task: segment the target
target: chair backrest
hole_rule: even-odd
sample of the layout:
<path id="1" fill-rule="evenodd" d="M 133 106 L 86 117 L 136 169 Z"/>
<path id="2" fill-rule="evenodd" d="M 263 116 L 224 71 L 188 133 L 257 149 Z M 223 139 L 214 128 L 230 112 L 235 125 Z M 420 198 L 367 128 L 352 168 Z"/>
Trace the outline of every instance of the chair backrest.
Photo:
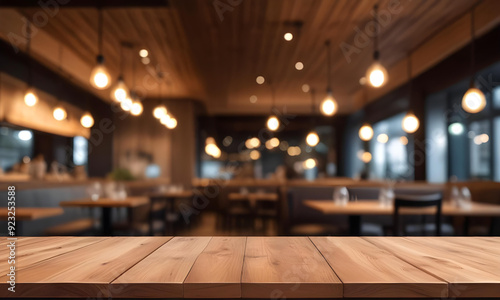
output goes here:
<path id="1" fill-rule="evenodd" d="M 400 208 L 419 208 L 436 207 L 435 220 L 435 227 L 437 236 L 441 235 L 441 222 L 442 200 L 442 193 L 433 193 L 435 194 L 419 195 L 407 195 L 397 194 L 395 200 L 394 204 L 393 221 L 393 229 L 395 235 L 400 235 L 400 227 L 399 220 L 400 218 L 399 213 Z"/>

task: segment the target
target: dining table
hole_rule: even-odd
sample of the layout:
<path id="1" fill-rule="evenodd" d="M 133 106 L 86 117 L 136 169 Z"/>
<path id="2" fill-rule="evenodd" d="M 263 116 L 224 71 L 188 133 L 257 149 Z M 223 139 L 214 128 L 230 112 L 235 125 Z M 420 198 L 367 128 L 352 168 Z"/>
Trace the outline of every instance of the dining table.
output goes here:
<path id="1" fill-rule="evenodd" d="M 9 211 L 6 207 L 0 210 L 0 220 L 5 221 L 9 221 L 14 220 L 15 224 L 15 236 L 23 235 L 23 226 L 24 222 L 37 220 L 45 218 L 54 217 L 63 214 L 63 209 L 59 207 L 16 207 L 13 212 Z M 9 217 L 14 217 L 14 219 L 9 219 Z"/>
<path id="2" fill-rule="evenodd" d="M 15 293 L 9 291 L 11 277 L 7 273 L 0 274 L 0 297 L 7 299 L 61 298 L 70 299 L 184 299 L 213 298 L 242 299 L 342 299 L 498 299 L 500 293 L 500 237 L 309 237 L 305 236 L 287 237 L 228 237 L 222 236 L 186 237 L 149 237 L 19 237 L 16 242 L 17 251 Z M 8 251 L 9 240 L 0 240 L 0 256 L 5 257 Z M 8 260 L 1 260 L 0 267 L 3 271 L 8 267 Z"/>
<path id="3" fill-rule="evenodd" d="M 97 208 L 101 209 L 101 221 L 102 235 L 108 236 L 113 234 L 112 217 L 112 208 L 126 208 L 128 211 L 128 215 L 129 223 L 131 223 L 133 216 L 133 209 L 150 203 L 148 197 L 127 197 L 122 199 L 102 198 L 95 200 L 88 198 L 81 199 L 68 201 L 64 201 L 60 202 L 60 206 L 65 207 L 76 207 L 93 208 Z"/>
<path id="4" fill-rule="evenodd" d="M 361 229 L 361 216 L 390 215 L 394 213 L 394 205 L 382 205 L 378 200 L 364 200 L 350 201 L 342 205 L 336 203 L 332 200 L 305 200 L 304 205 L 327 215 L 345 215 L 349 217 L 349 228 L 350 234 L 355 236 L 360 235 Z M 473 217 L 493 217 L 490 229 L 491 235 L 500 215 L 500 205 L 494 204 L 475 202 L 471 202 L 469 206 L 464 206 L 460 207 L 451 203 L 449 200 L 442 203 L 442 215 L 455 217 L 460 216 L 467 219 Z M 402 208 L 399 214 L 406 215 L 430 215 L 435 213 L 435 209 L 431 208 Z M 466 227 L 469 222 L 465 222 Z"/>
<path id="5" fill-rule="evenodd" d="M 149 193 L 148 192 L 148 196 L 150 201 L 150 208 L 149 225 L 150 235 L 154 235 L 154 217 L 153 215 L 157 209 L 154 208 L 160 203 L 160 207 L 165 207 L 165 218 L 164 222 L 165 226 L 163 231 L 168 234 L 174 234 L 174 223 L 177 219 L 177 215 L 175 205 L 175 201 L 179 199 L 186 199 L 194 197 L 194 193 L 192 190 L 174 189 L 160 189 L 160 190 Z"/>

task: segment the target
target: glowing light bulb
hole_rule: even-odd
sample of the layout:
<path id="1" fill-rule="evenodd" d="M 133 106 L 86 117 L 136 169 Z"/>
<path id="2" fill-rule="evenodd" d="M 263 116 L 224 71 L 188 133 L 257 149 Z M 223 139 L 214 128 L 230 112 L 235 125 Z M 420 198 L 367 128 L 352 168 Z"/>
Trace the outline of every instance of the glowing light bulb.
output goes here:
<path id="1" fill-rule="evenodd" d="M 61 121 L 67 118 L 67 114 L 66 110 L 62 107 L 56 107 L 53 111 L 53 116 L 57 121 Z"/>
<path id="2" fill-rule="evenodd" d="M 296 70 L 303 70 L 304 66 L 305 65 L 301 62 L 296 62 L 295 66 Z"/>
<path id="3" fill-rule="evenodd" d="M 271 116 L 267 121 L 267 125 L 268 129 L 272 131 L 276 131 L 279 128 L 280 124 L 279 120 L 278 119 L 276 116 Z"/>
<path id="4" fill-rule="evenodd" d="M 367 141 L 371 140 L 374 134 L 372 127 L 369 125 L 364 125 L 360 128 L 359 133 L 360 140 Z"/>
<path id="5" fill-rule="evenodd" d="M 143 110 L 143 106 L 141 102 L 139 101 L 134 101 L 131 107 L 131 114 L 135 116 L 138 116 L 142 114 Z"/>
<path id="6" fill-rule="evenodd" d="M 455 135 L 461 135 L 464 131 L 464 126 L 460 123 L 453 123 L 449 125 L 448 130 L 450 134 Z"/>
<path id="7" fill-rule="evenodd" d="M 382 86 L 387 82 L 388 78 L 388 74 L 386 69 L 377 61 L 375 61 L 368 69 L 366 74 L 366 78 L 367 78 L 370 85 L 374 87 L 378 88 Z"/>
<path id="8" fill-rule="evenodd" d="M 148 50 L 144 49 L 141 49 L 139 52 L 140 57 L 144 58 L 148 56 L 149 54 Z"/>
<path id="9" fill-rule="evenodd" d="M 87 112 L 81 117 L 80 122 L 83 127 L 88 128 L 92 127 L 94 124 L 94 120 L 91 114 Z"/>
<path id="10" fill-rule="evenodd" d="M 273 138 L 269 141 L 271 146 L 274 148 L 278 147 L 280 144 L 280 142 L 278 138 L 275 137 Z"/>
<path id="11" fill-rule="evenodd" d="M 417 117 L 413 114 L 412 113 L 408 113 L 404 118 L 402 122 L 402 127 L 405 132 L 409 133 L 413 133 L 417 131 L 419 127 L 419 121 Z"/>
<path id="12" fill-rule="evenodd" d="M 338 108 L 338 107 L 337 103 L 332 94 L 330 90 L 329 92 L 328 90 L 327 95 L 323 101 L 322 102 L 320 108 L 321 113 L 326 116 L 332 116 L 337 112 Z"/>
<path id="13" fill-rule="evenodd" d="M 132 107 L 133 103 L 132 99 L 128 98 L 126 98 L 126 99 L 122 101 L 120 105 L 123 110 L 126 111 L 130 111 Z"/>
<path id="14" fill-rule="evenodd" d="M 156 119 L 161 119 L 161 117 L 167 114 L 167 109 L 164 105 L 160 105 L 154 108 L 156 109 L 153 110 L 153 114 Z"/>
<path id="15" fill-rule="evenodd" d="M 257 150 L 252 150 L 250 153 L 250 158 L 253 160 L 258 160 L 261 156 L 260 152 Z"/>
<path id="16" fill-rule="evenodd" d="M 284 34 L 284 38 L 286 41 L 290 41 L 293 40 L 293 34 L 289 32 L 288 32 Z"/>
<path id="17" fill-rule="evenodd" d="M 166 126 L 167 126 L 168 121 L 171 119 L 170 115 L 167 114 L 163 115 L 160 119 L 160 123 Z"/>
<path id="18" fill-rule="evenodd" d="M 306 138 L 306 143 L 311 147 L 315 147 L 319 142 L 319 137 L 316 132 L 313 131 L 309 133 Z"/>
<path id="19" fill-rule="evenodd" d="M 361 157 L 361 159 L 364 163 L 368 163 L 372 160 L 372 156 L 370 152 L 364 152 Z"/>
<path id="20" fill-rule="evenodd" d="M 177 124 L 177 120 L 174 118 L 170 118 L 166 123 L 167 128 L 172 129 L 176 128 Z"/>
<path id="21" fill-rule="evenodd" d="M 265 78 L 263 76 L 259 76 L 256 78 L 256 82 L 259 84 L 263 84 L 265 82 Z"/>
<path id="22" fill-rule="evenodd" d="M 377 141 L 380 143 L 384 144 L 388 142 L 389 138 L 387 134 L 379 134 L 377 137 Z"/>
<path id="23" fill-rule="evenodd" d="M 38 97 L 36 93 L 33 89 L 32 90 L 31 88 L 27 90 L 24 97 L 24 101 L 27 106 L 32 107 L 37 104 L 38 100 Z"/>
<path id="24" fill-rule="evenodd" d="M 405 136 L 401 136 L 400 139 L 401 144 L 406 146 L 407 144 L 408 146 L 408 142 L 409 142 L 407 137 Z"/>
<path id="25" fill-rule="evenodd" d="M 305 160 L 303 164 L 304 168 L 307 169 L 314 169 L 312 168 L 316 167 L 316 163 L 315 159 L 311 158 L 310 158 L 306 160 Z"/>
<path id="26" fill-rule="evenodd" d="M 128 89 L 125 84 L 123 80 L 120 78 L 111 93 L 111 97 L 113 100 L 117 102 L 121 102 L 127 98 L 129 91 L 128 93 Z"/>
<path id="27" fill-rule="evenodd" d="M 90 82 L 93 87 L 100 90 L 108 88 L 111 84 L 111 77 L 107 69 L 104 64 L 104 59 L 100 54 L 97 58 L 97 64 L 93 69 L 90 76 Z"/>
<path id="28" fill-rule="evenodd" d="M 477 113 L 481 111 L 485 108 L 486 104 L 486 99 L 484 94 L 482 91 L 475 87 L 471 87 L 465 94 L 463 97 L 462 102 L 462 107 L 466 112 L 471 113 Z"/>

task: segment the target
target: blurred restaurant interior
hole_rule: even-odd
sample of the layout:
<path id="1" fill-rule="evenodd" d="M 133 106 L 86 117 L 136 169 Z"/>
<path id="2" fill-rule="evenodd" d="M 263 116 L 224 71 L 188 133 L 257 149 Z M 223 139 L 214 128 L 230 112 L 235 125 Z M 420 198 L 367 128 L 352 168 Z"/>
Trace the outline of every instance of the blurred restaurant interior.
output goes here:
<path id="1" fill-rule="evenodd" d="M 43 0 L 39 1 L 0 1 L 0 156 L 1 236 L 10 235 L 7 209 L 9 192 L 16 191 L 16 236 L 395 236 L 468 236 L 500 235 L 500 1 L 492 0 L 272 0 L 184 0 L 116 1 Z"/>

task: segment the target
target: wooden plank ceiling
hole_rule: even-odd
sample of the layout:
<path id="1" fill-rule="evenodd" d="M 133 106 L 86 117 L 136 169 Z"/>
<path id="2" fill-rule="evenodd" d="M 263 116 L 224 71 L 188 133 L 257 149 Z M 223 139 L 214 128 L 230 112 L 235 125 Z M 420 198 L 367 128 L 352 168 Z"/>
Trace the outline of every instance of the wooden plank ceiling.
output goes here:
<path id="1" fill-rule="evenodd" d="M 120 45 L 122 41 L 132 42 L 138 49 L 126 52 L 125 77 L 130 87 L 132 83 L 132 59 L 138 62 L 134 85 L 146 98 L 171 97 L 199 99 L 205 103 L 209 112 L 216 114 L 266 114 L 271 110 L 272 98 L 269 86 L 256 84 L 255 77 L 262 74 L 275 85 L 277 106 L 287 105 L 288 111 L 305 113 L 311 110 L 311 97 L 301 91 L 301 86 L 306 83 L 318 91 L 317 102 L 324 96 L 326 85 L 326 63 L 325 40 L 330 39 L 332 46 L 332 66 L 334 92 L 343 113 L 351 112 L 356 108 L 353 99 L 356 92 L 364 88 L 358 82 L 372 61 L 372 45 L 367 46 L 348 63 L 340 48 L 342 42 L 353 44 L 356 27 L 362 28 L 372 19 L 371 12 L 374 4 L 380 1 L 380 11 L 387 10 L 392 0 L 335 0 L 253 0 L 243 1 L 234 7 L 226 6 L 222 20 L 213 3 L 222 3 L 227 6 L 228 1 L 191 0 L 171 0 L 167 7 L 143 8 L 104 8 L 104 54 L 115 79 L 118 74 L 120 63 Z M 418 0 L 412 1 L 399 1 L 401 12 L 391 15 L 389 25 L 383 28 L 380 43 L 382 63 L 389 67 L 404 59 L 411 50 L 467 12 L 478 1 L 462 0 Z M 90 65 L 94 64 L 97 47 L 97 10 L 93 8 L 72 8 L 63 8 L 43 29 L 58 40 L 62 41 Z M 303 25 L 300 31 L 290 43 L 283 39 L 283 33 L 295 29 L 287 23 L 299 20 Z M 141 65 L 137 51 L 140 47 L 149 50 L 152 61 L 148 66 Z M 168 74 L 161 89 L 147 74 L 156 74 L 158 70 Z M 30 17 L 40 8 L 20 8 L 18 12 Z M 298 71 L 293 67 L 298 60 L 305 64 L 303 71 Z M 259 100 L 253 105 L 248 99 L 255 94 Z"/>

